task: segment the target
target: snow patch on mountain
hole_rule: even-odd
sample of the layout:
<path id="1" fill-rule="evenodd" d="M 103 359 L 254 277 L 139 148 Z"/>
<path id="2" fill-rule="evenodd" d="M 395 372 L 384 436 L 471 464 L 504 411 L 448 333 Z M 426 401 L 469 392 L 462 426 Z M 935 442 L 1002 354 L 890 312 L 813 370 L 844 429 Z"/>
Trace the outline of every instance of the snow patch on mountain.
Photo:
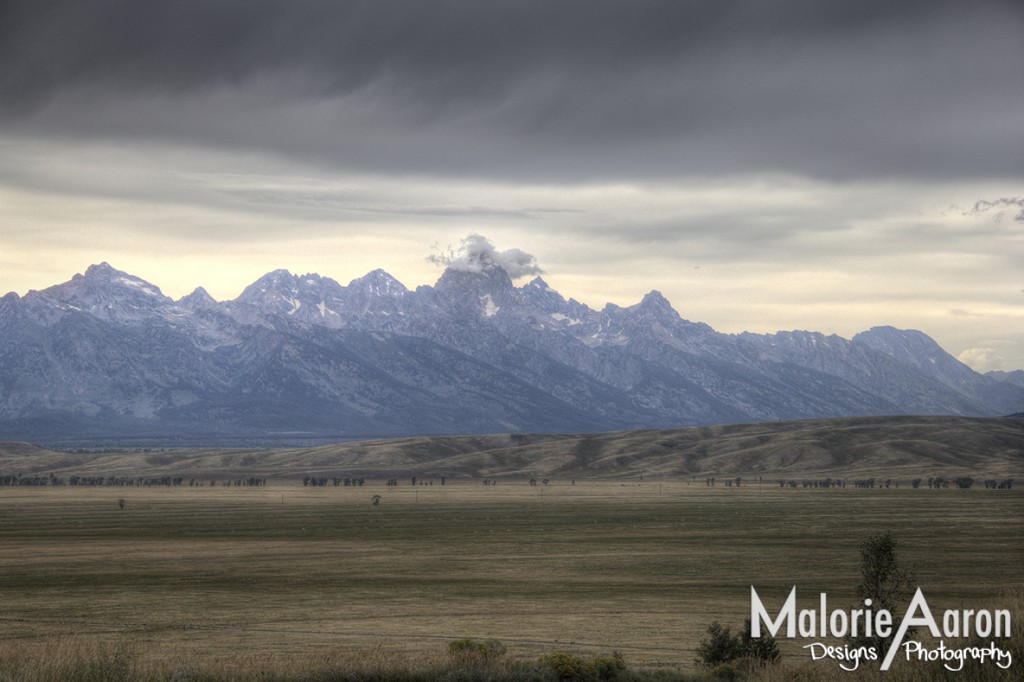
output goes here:
<path id="1" fill-rule="evenodd" d="M 808 331 L 723 335 L 705 324 L 684 319 L 658 290 L 650 291 L 637 305 L 594 309 L 559 294 L 539 276 L 518 288 L 500 261 L 504 257 L 528 266 L 531 260 L 474 241 L 434 284 L 411 291 L 382 269 L 343 285 L 314 273 L 298 276 L 279 269 L 262 276 L 234 300 L 217 302 L 201 287 L 176 302 L 162 295 L 158 287 L 103 263 L 45 291 L 0 297 L 0 337 L 6 340 L 0 359 L 0 437 L 28 439 L 157 432 L 171 439 L 203 432 L 225 438 L 275 437 L 276 432 L 304 432 L 324 438 L 377 437 L 417 433 L 481 433 L 511 430 L 576 432 L 750 421 L 900 413 L 996 416 L 1024 411 L 1024 388 L 1018 375 L 981 376 L 949 355 L 924 333 L 877 326 L 850 339 Z"/>

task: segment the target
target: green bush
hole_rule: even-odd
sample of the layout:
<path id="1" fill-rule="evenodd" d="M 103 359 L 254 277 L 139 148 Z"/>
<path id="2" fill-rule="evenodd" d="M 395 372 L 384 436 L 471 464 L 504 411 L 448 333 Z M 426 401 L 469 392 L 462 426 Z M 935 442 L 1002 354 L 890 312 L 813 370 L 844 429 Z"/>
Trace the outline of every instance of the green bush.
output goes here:
<path id="1" fill-rule="evenodd" d="M 707 668 L 714 668 L 724 663 L 728 663 L 740 657 L 744 653 L 740 637 L 733 635 L 729 627 L 723 625 L 717 621 L 713 621 L 707 630 L 709 638 L 702 640 L 697 649 L 698 658 L 696 662 Z"/>
<path id="2" fill-rule="evenodd" d="M 698 658 L 696 662 L 708 669 L 718 670 L 723 664 L 730 664 L 742 658 L 748 667 L 773 663 L 779 660 L 780 654 L 775 640 L 769 633 L 755 639 L 752 635 L 750 618 L 745 620 L 743 633 L 733 635 L 730 629 L 716 621 L 709 626 L 707 639 L 701 641 L 697 649 Z"/>
<path id="3" fill-rule="evenodd" d="M 554 652 L 541 658 L 540 663 L 541 667 L 549 669 L 560 682 L 609 682 L 619 679 L 626 670 L 626 665 L 621 655 L 616 652 L 609 656 L 600 656 L 588 661 L 580 657 L 564 652 Z"/>
<path id="4" fill-rule="evenodd" d="M 613 652 L 612 656 L 600 656 L 593 659 L 590 663 L 595 670 L 599 680 L 609 682 L 618 679 L 626 669 L 626 664 L 621 654 L 617 652 Z"/>
<path id="5" fill-rule="evenodd" d="M 457 659 L 463 664 L 480 665 L 485 665 L 495 662 L 506 653 L 506 647 L 499 641 L 495 639 L 489 639 L 482 642 L 471 639 L 461 639 L 450 642 L 448 646 L 449 655 Z"/>
<path id="6" fill-rule="evenodd" d="M 597 679 L 597 673 L 594 668 L 581 658 L 564 652 L 552 652 L 541 659 L 541 665 L 552 670 L 558 680 L 565 682 L 591 682 Z"/>
<path id="7" fill-rule="evenodd" d="M 741 675 L 740 671 L 735 667 L 729 663 L 722 663 L 713 668 L 710 672 L 711 677 L 718 679 L 734 681 L 740 679 Z"/>
<path id="8" fill-rule="evenodd" d="M 752 633 L 751 619 L 747 618 L 744 624 L 744 629 L 740 637 L 740 646 L 743 654 L 755 664 L 769 664 L 778 661 L 781 656 L 775 639 L 771 634 L 764 632 L 761 637 L 753 638 Z"/>

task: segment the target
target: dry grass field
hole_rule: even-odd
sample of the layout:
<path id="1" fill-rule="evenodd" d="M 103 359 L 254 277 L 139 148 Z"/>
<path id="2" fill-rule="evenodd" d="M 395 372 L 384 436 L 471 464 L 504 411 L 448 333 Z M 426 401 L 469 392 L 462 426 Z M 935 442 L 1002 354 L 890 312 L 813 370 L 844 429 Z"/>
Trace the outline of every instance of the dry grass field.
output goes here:
<path id="1" fill-rule="evenodd" d="M 509 479 L 487 487 L 481 481 L 393 487 L 372 479 L 363 487 L 306 488 L 294 481 L 271 482 L 267 487 L 126 488 L 0 487 L 0 679 L 20 661 L 55 661 L 65 649 L 106 652 L 107 658 L 130 657 L 133 666 L 184 676 L 188 670 L 216 669 L 228 678 L 249 679 L 295 670 L 436 660 L 451 639 L 500 639 L 513 659 L 529 660 L 562 649 L 590 656 L 619 650 L 631 667 L 694 671 L 694 650 L 713 619 L 739 629 L 750 608 L 750 586 L 778 607 L 793 584 L 809 609 L 823 590 L 838 605 L 854 606 L 860 543 L 871 532 L 891 529 L 899 542 L 899 559 L 916 567 L 917 580 L 935 609 L 996 605 L 1024 589 L 1024 492 L 1020 489 L 781 489 L 775 484 L 707 488 L 702 481 L 646 479 L 626 482 L 557 480 L 547 487 Z M 785 658 L 802 662 L 807 656 L 792 642 L 780 641 Z"/>

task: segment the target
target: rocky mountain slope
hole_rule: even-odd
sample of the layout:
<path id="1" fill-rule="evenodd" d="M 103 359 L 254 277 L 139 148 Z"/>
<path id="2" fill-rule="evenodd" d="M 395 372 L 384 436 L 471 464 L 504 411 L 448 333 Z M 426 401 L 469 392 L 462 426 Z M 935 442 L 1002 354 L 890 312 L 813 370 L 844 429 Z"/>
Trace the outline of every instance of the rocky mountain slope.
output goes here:
<path id="1" fill-rule="evenodd" d="M 634 306 L 593 309 L 561 296 L 538 277 L 518 288 L 498 264 L 485 256 L 448 267 L 436 284 L 411 291 L 381 269 L 345 285 L 315 274 L 298 276 L 279 269 L 257 280 L 233 301 L 216 302 L 201 288 L 177 301 L 164 296 L 158 287 L 103 263 L 49 289 L 0 298 L 0 438 L 44 443 L 249 444 L 306 443 L 411 435 L 523 432 L 570 433 L 844 416 L 893 414 L 995 416 L 1024 411 L 1024 386 L 973 372 L 920 332 L 879 327 L 847 339 L 810 332 L 728 335 L 682 318 L 656 290 Z"/>

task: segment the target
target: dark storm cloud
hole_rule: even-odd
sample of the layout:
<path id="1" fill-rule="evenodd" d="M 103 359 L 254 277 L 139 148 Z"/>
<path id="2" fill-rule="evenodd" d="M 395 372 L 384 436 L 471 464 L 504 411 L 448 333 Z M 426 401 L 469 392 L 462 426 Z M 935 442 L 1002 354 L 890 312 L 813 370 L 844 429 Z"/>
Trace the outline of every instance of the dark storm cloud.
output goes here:
<path id="1" fill-rule="evenodd" d="M 348 169 L 554 180 L 715 173 L 781 171 L 842 178 L 884 175 L 976 176 L 1019 175 L 1024 87 L 1018 68 L 1024 61 L 1024 11 L 1015 2 L 760 2 L 443 1 L 371 2 L 134 2 L 9 0 L 0 5 L 0 124 L 18 134 L 149 138 L 225 148 L 262 150 Z"/>

